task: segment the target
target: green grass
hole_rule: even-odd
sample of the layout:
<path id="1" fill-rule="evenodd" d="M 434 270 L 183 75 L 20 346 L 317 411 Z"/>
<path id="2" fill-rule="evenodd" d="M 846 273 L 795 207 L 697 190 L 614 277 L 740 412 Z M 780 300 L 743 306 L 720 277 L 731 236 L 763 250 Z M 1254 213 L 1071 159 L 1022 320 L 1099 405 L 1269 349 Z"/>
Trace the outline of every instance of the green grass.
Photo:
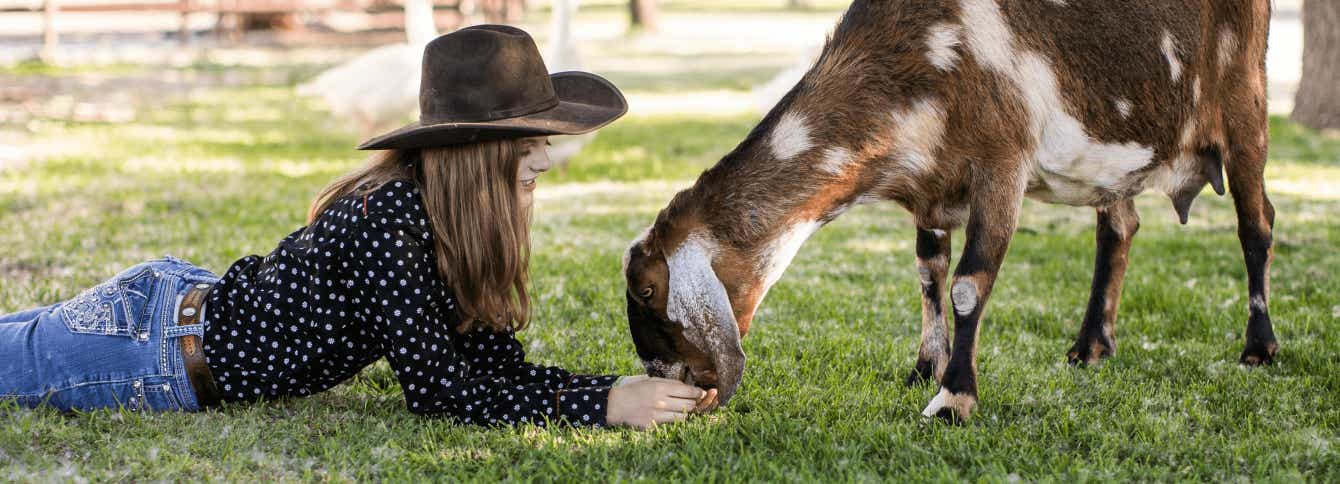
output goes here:
<path id="1" fill-rule="evenodd" d="M 309 399 L 235 406 L 209 413 L 145 415 L 110 410 L 66 417 L 47 410 L 0 409 L 0 480 L 339 480 L 707 480 L 825 481 L 832 480 L 1195 480 L 1334 481 L 1340 478 L 1340 310 L 1339 289 L 1340 144 L 1277 119 L 1268 178 L 1279 214 L 1272 311 L 1283 349 L 1274 367 L 1249 370 L 1236 365 L 1246 313 L 1245 278 L 1231 202 L 1205 193 L 1186 227 L 1178 226 L 1168 201 L 1155 195 L 1138 199 L 1144 222 L 1136 241 L 1118 328 L 1119 353 L 1100 368 L 1070 369 L 1063 358 L 1083 314 L 1093 254 L 1092 210 L 1028 203 L 980 337 L 981 404 L 974 422 L 960 429 L 924 420 L 918 413 L 936 390 L 901 385 L 916 351 L 920 319 L 911 225 L 903 211 L 892 204 L 857 208 L 816 235 L 768 298 L 743 345 L 751 360 L 740 395 L 717 413 L 650 432 L 464 427 L 408 414 L 391 371 L 379 363 L 344 385 Z M 243 255 L 267 252 L 302 221 L 306 202 L 326 181 L 360 163 L 350 130 L 283 87 L 249 87 L 197 93 L 126 125 L 42 121 L 34 124 L 33 147 L 56 155 L 0 173 L 0 313 L 60 301 L 138 261 L 171 253 L 218 272 Z M 533 360 L 596 373 L 636 373 L 639 368 L 622 314 L 620 251 L 672 195 L 744 137 L 754 117 L 631 117 L 608 127 L 568 170 L 545 178 L 536 211 L 533 270 L 536 323 L 521 336 Z"/>

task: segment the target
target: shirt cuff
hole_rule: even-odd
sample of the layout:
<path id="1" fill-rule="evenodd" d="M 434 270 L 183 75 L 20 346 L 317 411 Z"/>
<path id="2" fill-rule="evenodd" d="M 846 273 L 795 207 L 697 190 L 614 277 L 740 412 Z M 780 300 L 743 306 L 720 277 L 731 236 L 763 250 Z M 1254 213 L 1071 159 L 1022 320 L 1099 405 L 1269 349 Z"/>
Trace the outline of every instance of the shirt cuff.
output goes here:
<path id="1" fill-rule="evenodd" d="M 573 426 L 602 428 L 608 426 L 606 419 L 608 400 L 610 390 L 609 386 L 599 387 L 568 388 L 557 390 L 556 395 L 557 412 L 559 419 Z"/>
<path id="2" fill-rule="evenodd" d="M 613 387 L 620 377 L 617 375 L 574 375 L 570 376 L 560 388 L 606 387 Z"/>

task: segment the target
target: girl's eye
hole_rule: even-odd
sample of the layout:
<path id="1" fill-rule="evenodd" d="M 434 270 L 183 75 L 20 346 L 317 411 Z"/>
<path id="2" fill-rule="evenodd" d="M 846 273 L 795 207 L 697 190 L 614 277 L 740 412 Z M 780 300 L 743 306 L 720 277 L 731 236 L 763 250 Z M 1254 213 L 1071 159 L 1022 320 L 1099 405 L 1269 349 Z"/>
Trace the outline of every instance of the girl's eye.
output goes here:
<path id="1" fill-rule="evenodd" d="M 546 139 L 544 144 L 546 145 L 544 146 L 552 146 L 552 142 L 547 139 Z"/>

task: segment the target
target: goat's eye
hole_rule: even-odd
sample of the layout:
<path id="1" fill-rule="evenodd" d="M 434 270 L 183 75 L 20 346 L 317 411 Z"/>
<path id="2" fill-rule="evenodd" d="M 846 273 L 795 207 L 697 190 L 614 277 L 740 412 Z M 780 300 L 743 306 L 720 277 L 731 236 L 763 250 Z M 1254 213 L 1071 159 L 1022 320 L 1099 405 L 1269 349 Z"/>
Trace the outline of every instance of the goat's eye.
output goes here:
<path id="1" fill-rule="evenodd" d="M 647 286 L 641 290 L 639 294 L 642 299 L 647 300 L 651 298 L 654 293 L 654 286 Z"/>

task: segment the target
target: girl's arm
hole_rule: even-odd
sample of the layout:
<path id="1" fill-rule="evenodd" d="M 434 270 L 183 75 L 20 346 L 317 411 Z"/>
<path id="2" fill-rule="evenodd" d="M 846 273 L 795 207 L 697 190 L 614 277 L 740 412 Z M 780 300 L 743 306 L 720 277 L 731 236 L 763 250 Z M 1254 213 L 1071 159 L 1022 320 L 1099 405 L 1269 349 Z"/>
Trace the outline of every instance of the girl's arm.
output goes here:
<path id="1" fill-rule="evenodd" d="M 464 339 L 463 354 L 478 364 L 471 366 L 478 376 L 502 376 L 516 381 L 533 382 L 548 382 L 553 381 L 564 387 L 612 387 L 618 379 L 618 375 L 590 375 L 574 374 L 560 368 L 533 364 L 526 362 L 526 356 L 522 345 L 511 332 L 497 332 L 481 328 L 459 335 Z"/>
<path id="2" fill-rule="evenodd" d="M 575 380 L 563 370 L 518 364 L 511 346 L 500 343 L 496 355 L 488 344 L 481 351 L 477 343 L 469 355 L 458 351 L 455 339 L 465 337 L 455 332 L 454 308 L 425 248 L 426 237 L 407 221 L 382 217 L 375 213 L 359 221 L 359 231 L 344 243 L 353 267 L 351 274 L 354 294 L 361 300 L 362 315 L 381 343 L 381 349 L 400 382 L 410 411 L 417 414 L 448 416 L 464 423 L 489 425 L 528 422 L 543 425 L 551 421 L 563 421 L 574 425 L 605 426 L 610 388 L 606 385 L 578 386 L 602 381 Z"/>

